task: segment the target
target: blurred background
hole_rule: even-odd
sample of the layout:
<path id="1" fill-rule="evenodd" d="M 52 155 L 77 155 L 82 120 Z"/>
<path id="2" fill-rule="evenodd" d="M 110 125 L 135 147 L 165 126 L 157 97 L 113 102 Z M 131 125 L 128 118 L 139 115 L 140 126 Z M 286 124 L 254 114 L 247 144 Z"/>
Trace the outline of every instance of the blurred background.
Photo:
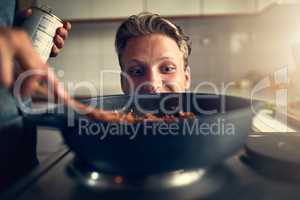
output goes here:
<path id="1" fill-rule="evenodd" d="M 290 101 L 297 99 L 300 94 L 300 83 L 297 79 L 299 72 L 297 65 L 297 57 L 299 66 L 300 50 L 300 0 L 184 0 L 122 0 L 36 0 L 40 4 L 46 4 L 53 8 L 53 12 L 62 19 L 71 21 L 73 27 L 64 49 L 58 57 L 50 60 L 51 65 L 58 71 L 61 79 L 65 84 L 73 85 L 75 96 L 91 95 L 91 93 L 81 81 L 89 81 L 98 90 L 92 91 L 92 95 L 106 94 L 117 94 L 121 93 L 118 73 L 103 72 L 106 70 L 118 71 L 119 67 L 114 47 L 114 39 L 117 28 L 122 21 L 129 16 L 144 11 L 150 11 L 167 17 L 182 27 L 192 40 L 192 53 L 190 57 L 190 64 L 192 71 L 192 91 L 196 88 L 198 84 L 204 81 L 209 81 L 220 87 L 224 84 L 232 83 L 227 92 L 236 95 L 249 95 L 249 91 L 258 81 L 267 76 L 272 80 L 275 72 L 287 66 L 287 72 L 289 76 L 288 84 Z M 268 88 L 259 95 L 271 100 L 273 96 L 272 89 Z M 202 86 L 197 91 L 213 90 Z M 105 73 L 102 78 L 100 72 Z"/>

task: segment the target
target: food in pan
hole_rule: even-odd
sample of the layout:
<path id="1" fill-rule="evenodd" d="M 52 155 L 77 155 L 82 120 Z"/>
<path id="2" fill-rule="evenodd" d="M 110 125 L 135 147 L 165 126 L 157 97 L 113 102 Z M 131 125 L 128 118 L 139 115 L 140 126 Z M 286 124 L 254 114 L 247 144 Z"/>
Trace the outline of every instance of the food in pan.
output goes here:
<path id="1" fill-rule="evenodd" d="M 181 111 L 173 115 L 164 115 L 160 116 L 148 113 L 144 115 L 137 115 L 133 113 L 135 112 L 130 112 L 125 114 L 123 113 L 110 111 L 106 111 L 102 109 L 96 108 L 83 104 L 69 96 L 64 89 L 59 87 L 58 81 L 55 82 L 53 87 L 55 88 L 54 92 L 55 101 L 61 100 L 58 103 L 64 102 L 62 103 L 74 110 L 78 111 L 81 113 L 88 113 L 85 115 L 92 119 L 103 121 L 112 122 L 120 122 L 137 123 L 145 121 L 156 122 L 171 122 L 181 120 L 179 119 L 195 118 L 195 114 L 191 112 L 185 112 Z M 46 88 L 47 84 L 42 84 L 36 81 L 35 89 L 37 92 L 49 98 L 49 88 Z"/>
<path id="2" fill-rule="evenodd" d="M 190 112 L 179 112 L 173 115 L 164 115 L 160 116 L 153 114 L 147 113 L 149 114 L 141 115 L 136 115 L 132 112 L 125 114 L 117 112 L 111 112 L 105 111 L 98 109 L 96 109 L 92 111 L 94 112 L 89 113 L 88 116 L 89 117 L 96 120 L 106 121 L 113 122 L 119 121 L 120 122 L 137 123 L 145 121 L 152 122 L 173 122 L 177 121 L 181 119 L 195 118 L 196 116 L 194 113 Z"/>

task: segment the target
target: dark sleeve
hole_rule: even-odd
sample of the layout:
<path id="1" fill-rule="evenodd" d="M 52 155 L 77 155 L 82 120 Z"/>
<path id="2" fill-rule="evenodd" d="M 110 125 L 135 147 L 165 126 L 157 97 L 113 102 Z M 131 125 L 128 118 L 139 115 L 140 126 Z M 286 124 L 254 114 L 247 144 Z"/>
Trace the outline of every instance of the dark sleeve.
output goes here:
<path id="1" fill-rule="evenodd" d="M 14 0 L 1 0 L 0 3 L 0 27 L 11 27 L 13 24 L 15 12 L 16 6 L 16 1 Z"/>
<path id="2" fill-rule="evenodd" d="M 37 165 L 36 150 L 36 127 L 29 123 L 24 122 L 24 119 L 22 115 L 19 111 L 16 105 L 15 100 L 8 90 L 0 86 L 0 189 L 17 179 L 26 173 L 35 166 Z"/>

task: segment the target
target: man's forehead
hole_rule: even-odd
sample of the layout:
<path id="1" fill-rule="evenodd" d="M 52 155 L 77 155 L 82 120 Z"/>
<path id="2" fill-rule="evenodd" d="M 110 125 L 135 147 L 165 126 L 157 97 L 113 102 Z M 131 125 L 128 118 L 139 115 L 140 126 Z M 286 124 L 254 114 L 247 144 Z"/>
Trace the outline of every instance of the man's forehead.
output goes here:
<path id="1" fill-rule="evenodd" d="M 153 39 L 150 39 L 156 36 L 146 36 L 142 38 L 134 38 L 129 40 L 124 50 L 123 55 L 124 61 L 128 62 L 132 60 L 133 61 L 144 61 L 148 59 L 153 58 L 156 60 L 163 60 L 167 59 L 171 60 L 175 60 L 181 57 L 182 53 L 173 39 L 169 38 L 166 36 L 157 36 L 156 34 L 157 37 Z"/>
<path id="2" fill-rule="evenodd" d="M 145 52 L 144 53 L 151 51 L 160 51 L 158 52 L 165 51 L 176 51 L 180 50 L 176 42 L 171 38 L 162 34 L 150 34 L 148 35 L 135 37 L 128 40 L 126 46 L 125 51 L 133 53 Z"/>

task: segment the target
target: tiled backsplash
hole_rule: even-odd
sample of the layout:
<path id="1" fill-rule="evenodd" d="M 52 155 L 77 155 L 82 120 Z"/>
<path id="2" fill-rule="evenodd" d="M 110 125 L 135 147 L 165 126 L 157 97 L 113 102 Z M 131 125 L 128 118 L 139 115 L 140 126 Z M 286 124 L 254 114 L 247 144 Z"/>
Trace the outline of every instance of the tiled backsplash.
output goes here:
<path id="1" fill-rule="evenodd" d="M 190 59 L 190 64 L 192 71 L 192 89 L 201 81 L 211 81 L 217 85 L 223 82 L 227 83 L 241 78 L 246 74 L 254 70 L 262 74 L 271 73 L 277 69 L 288 65 L 290 73 L 294 73 L 296 69 L 291 50 L 292 43 L 300 40 L 300 6 L 283 6 L 271 8 L 261 15 L 251 16 L 241 16 L 209 17 L 194 19 L 179 19 L 173 21 L 182 26 L 185 31 L 191 38 L 193 43 L 192 52 Z M 93 84 L 96 90 L 96 94 L 114 94 L 121 93 L 119 77 L 118 73 L 110 74 L 106 72 L 101 80 L 101 71 L 108 70 L 118 71 L 119 69 L 117 57 L 114 48 L 114 39 L 116 30 L 120 22 L 86 22 L 73 24 L 73 28 L 62 52 L 58 57 L 50 61 L 51 64 L 59 74 L 62 81 L 66 84 L 77 86 L 75 94 L 89 94 L 86 85 Z M 62 69 L 64 73 L 59 72 Z"/>

